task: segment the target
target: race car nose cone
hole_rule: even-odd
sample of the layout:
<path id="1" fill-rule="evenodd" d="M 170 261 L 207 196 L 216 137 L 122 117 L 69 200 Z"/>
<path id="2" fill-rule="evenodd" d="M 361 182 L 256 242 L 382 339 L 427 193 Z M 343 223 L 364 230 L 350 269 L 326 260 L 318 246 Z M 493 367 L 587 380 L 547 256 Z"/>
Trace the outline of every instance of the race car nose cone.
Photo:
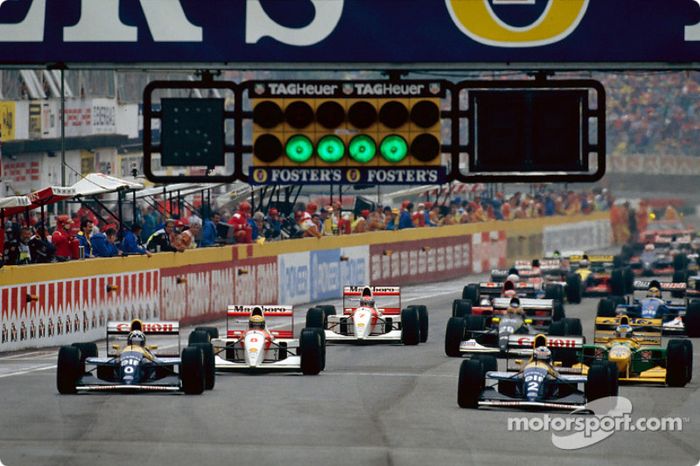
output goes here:
<path id="1" fill-rule="evenodd" d="M 264 337 L 256 333 L 251 333 L 246 336 L 245 343 L 245 355 L 249 366 L 256 367 L 262 362 L 264 358 L 263 354 L 264 350 Z"/>
<path id="2" fill-rule="evenodd" d="M 357 311 L 355 314 L 353 319 L 354 323 L 354 328 L 355 334 L 358 339 L 364 339 L 370 334 L 371 320 L 372 316 L 370 312 L 364 311 Z"/>
<path id="3" fill-rule="evenodd" d="M 609 361 L 614 362 L 617 366 L 619 372 L 624 373 L 626 372 L 627 366 L 630 360 L 631 354 L 630 349 L 625 346 L 617 346 L 612 348 L 609 352 L 608 357 Z"/>

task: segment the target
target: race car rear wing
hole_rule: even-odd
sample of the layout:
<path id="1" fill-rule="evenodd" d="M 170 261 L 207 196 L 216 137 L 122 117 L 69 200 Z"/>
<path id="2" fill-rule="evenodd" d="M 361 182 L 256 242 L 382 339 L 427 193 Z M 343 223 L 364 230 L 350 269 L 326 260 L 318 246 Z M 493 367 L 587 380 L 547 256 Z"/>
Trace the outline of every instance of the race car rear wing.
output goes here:
<path id="1" fill-rule="evenodd" d="M 179 334 L 180 330 L 178 321 L 143 321 L 136 319 L 132 321 L 107 321 L 106 332 L 107 357 L 112 357 L 117 356 L 120 351 L 116 342 L 125 342 L 127 337 L 132 330 L 141 330 L 147 338 L 146 343 L 155 354 L 160 357 L 175 357 L 179 356 L 180 348 Z M 161 345 L 172 336 L 177 336 L 177 345 L 168 345 L 165 347 L 158 348 L 159 344 Z M 166 347 L 170 350 L 165 351 Z"/>
<path id="2" fill-rule="evenodd" d="M 669 282 L 661 282 L 657 280 L 652 280 L 648 281 L 642 280 L 635 280 L 633 284 L 633 289 L 636 291 L 646 291 L 652 286 L 656 286 L 660 291 L 664 292 L 683 291 L 687 291 L 687 284 L 682 282 L 681 283 Z"/>
<path id="3" fill-rule="evenodd" d="M 642 345 L 661 345 L 663 323 L 662 319 L 638 318 L 631 318 L 628 316 L 623 315 L 614 317 L 598 317 L 595 319 L 594 342 L 598 344 L 606 344 L 611 340 L 616 338 L 616 328 L 620 325 L 626 324 L 632 326 L 632 336 L 633 340 Z"/>
<path id="4" fill-rule="evenodd" d="M 374 298 L 388 298 L 394 297 L 398 298 L 398 306 L 384 306 L 377 302 L 375 307 L 386 315 L 400 315 L 401 311 L 401 298 L 400 287 L 384 286 L 345 286 L 343 289 L 343 313 L 349 314 L 359 307 L 347 302 L 352 301 L 358 302 L 364 296 L 370 296 Z"/>
<path id="5" fill-rule="evenodd" d="M 271 305 L 229 305 L 227 311 L 227 326 L 226 337 L 232 339 L 240 338 L 244 336 L 247 328 L 249 318 L 253 315 L 262 315 L 266 321 L 266 329 L 274 336 L 278 338 L 293 338 L 294 321 L 293 306 Z M 290 327 L 281 329 L 279 327 Z"/>
<path id="6" fill-rule="evenodd" d="M 541 299 L 519 298 L 521 308 L 525 310 L 531 309 L 536 310 L 552 310 L 554 305 L 554 300 L 550 299 Z M 492 302 L 494 309 L 507 309 L 510 304 L 510 298 L 495 298 Z"/>

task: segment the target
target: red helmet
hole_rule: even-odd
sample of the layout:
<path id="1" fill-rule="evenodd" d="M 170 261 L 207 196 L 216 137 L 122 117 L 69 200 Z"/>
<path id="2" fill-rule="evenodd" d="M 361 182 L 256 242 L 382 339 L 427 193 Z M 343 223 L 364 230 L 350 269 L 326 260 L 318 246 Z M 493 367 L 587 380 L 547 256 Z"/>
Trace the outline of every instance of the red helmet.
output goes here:
<path id="1" fill-rule="evenodd" d="M 243 212 L 250 212 L 251 208 L 251 204 L 246 201 L 244 201 L 239 204 L 239 210 Z"/>

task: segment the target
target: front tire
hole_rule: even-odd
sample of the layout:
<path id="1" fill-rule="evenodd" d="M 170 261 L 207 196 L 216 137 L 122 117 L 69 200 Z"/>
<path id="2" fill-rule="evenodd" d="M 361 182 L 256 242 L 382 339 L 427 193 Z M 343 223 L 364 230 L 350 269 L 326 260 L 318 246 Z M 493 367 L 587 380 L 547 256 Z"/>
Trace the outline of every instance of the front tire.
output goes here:
<path id="1" fill-rule="evenodd" d="M 215 384 L 215 374 L 216 370 L 215 365 L 215 359 L 214 355 L 213 346 L 211 343 L 196 343 L 191 346 L 193 346 L 201 348 L 203 355 L 203 363 L 205 378 L 205 389 L 210 390 L 214 388 Z"/>
<path id="2" fill-rule="evenodd" d="M 181 371 L 180 376 L 184 393 L 190 395 L 198 395 L 203 393 L 205 388 L 205 379 L 204 356 L 201 347 L 195 346 L 189 346 L 183 349 L 181 360 Z"/>
<path id="3" fill-rule="evenodd" d="M 690 302 L 686 311 L 686 314 L 683 319 L 685 330 L 688 337 L 692 338 L 696 338 L 700 337 L 700 300 L 694 300 Z"/>
<path id="4" fill-rule="evenodd" d="M 80 349 L 74 346 L 62 346 L 59 350 L 57 365 L 56 379 L 57 383 L 57 389 L 60 394 L 73 394 L 77 393 L 76 387 L 78 381 L 84 372 Z"/>
<path id="5" fill-rule="evenodd" d="M 459 349 L 465 335 L 466 323 L 465 319 L 457 317 L 452 317 L 448 319 L 445 337 L 445 352 L 448 357 L 460 357 L 461 353 Z"/>
<path id="6" fill-rule="evenodd" d="M 609 361 L 596 361 L 591 366 L 588 373 L 588 378 L 585 387 L 585 392 L 587 401 L 591 401 L 605 397 L 618 395 L 618 370 L 616 365 Z"/>
<path id="7" fill-rule="evenodd" d="M 465 317 L 472 313 L 472 301 L 467 299 L 457 299 L 453 301 L 452 312 L 452 317 Z"/>
<path id="8" fill-rule="evenodd" d="M 577 304 L 581 303 L 582 297 L 582 293 L 581 278 L 579 274 L 569 273 L 566 278 L 566 293 L 567 301 L 572 304 Z"/>
<path id="9" fill-rule="evenodd" d="M 324 330 L 316 328 L 305 328 L 301 331 L 299 342 L 300 346 L 301 366 L 302 373 L 305 375 L 318 375 L 323 368 L 323 358 L 325 349 L 321 333 Z"/>
<path id="10" fill-rule="evenodd" d="M 414 308 L 406 308 L 401 311 L 401 340 L 404 345 L 418 345 L 420 341 L 420 331 L 418 311 Z"/>
<path id="11" fill-rule="evenodd" d="M 669 386 L 676 387 L 684 387 L 692 378 L 692 373 L 693 353 L 692 342 L 687 340 L 671 339 L 667 346 L 666 381 Z"/>
<path id="12" fill-rule="evenodd" d="M 458 405 L 462 408 L 477 409 L 485 384 L 485 379 L 482 362 L 477 359 L 470 359 L 462 362 L 459 373 L 458 386 Z"/>

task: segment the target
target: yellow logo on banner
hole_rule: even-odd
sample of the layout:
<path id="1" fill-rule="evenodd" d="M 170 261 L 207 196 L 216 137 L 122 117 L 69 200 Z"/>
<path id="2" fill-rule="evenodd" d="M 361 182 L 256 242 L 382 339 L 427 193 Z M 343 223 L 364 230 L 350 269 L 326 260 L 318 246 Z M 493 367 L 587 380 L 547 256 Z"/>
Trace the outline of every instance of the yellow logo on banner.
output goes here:
<path id="1" fill-rule="evenodd" d="M 15 139 L 15 125 L 16 103 L 12 101 L 0 101 L 0 140 L 4 142 Z"/>
<path id="2" fill-rule="evenodd" d="M 552 44 L 563 39 L 576 29 L 587 9 L 590 0 L 550 0 L 540 17 L 528 26 L 520 27 L 511 26 L 502 21 L 495 13 L 488 0 L 445 0 L 452 19 L 462 32 L 474 40 L 486 45 L 502 47 L 532 47 Z"/>
<path id="3" fill-rule="evenodd" d="M 255 169 L 253 172 L 253 180 L 257 183 L 264 183 L 267 181 L 268 175 L 266 170 L 262 169 Z"/>

